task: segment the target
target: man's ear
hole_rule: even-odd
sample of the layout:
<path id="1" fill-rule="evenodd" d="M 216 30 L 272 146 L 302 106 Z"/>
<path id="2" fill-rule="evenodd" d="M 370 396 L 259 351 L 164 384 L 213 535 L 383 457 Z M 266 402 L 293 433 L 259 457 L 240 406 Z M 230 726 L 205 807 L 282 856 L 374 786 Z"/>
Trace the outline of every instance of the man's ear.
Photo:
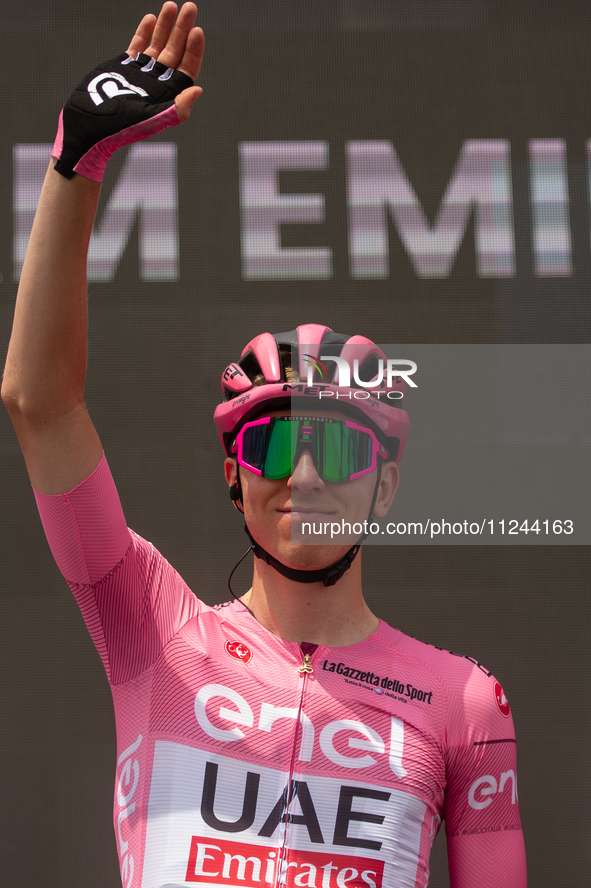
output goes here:
<path id="1" fill-rule="evenodd" d="M 391 505 L 399 483 L 399 473 L 397 464 L 394 461 L 385 463 L 382 468 L 379 489 L 373 511 L 373 516 L 379 519 L 386 516 Z"/>
<path id="2" fill-rule="evenodd" d="M 224 471 L 227 484 L 230 486 L 236 482 L 237 478 L 237 462 L 236 458 L 230 457 L 226 457 L 224 463 Z"/>

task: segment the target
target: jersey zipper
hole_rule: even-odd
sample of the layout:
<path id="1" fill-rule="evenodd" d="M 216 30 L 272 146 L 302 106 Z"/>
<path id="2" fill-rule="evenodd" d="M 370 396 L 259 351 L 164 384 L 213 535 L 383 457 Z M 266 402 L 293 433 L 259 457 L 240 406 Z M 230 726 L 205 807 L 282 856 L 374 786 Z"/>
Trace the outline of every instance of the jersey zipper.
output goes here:
<path id="1" fill-rule="evenodd" d="M 311 654 L 309 653 L 304 654 L 303 664 L 298 668 L 298 672 L 304 676 L 308 674 L 312 674 L 314 671 L 313 667 L 311 663 Z M 303 694 L 303 692 L 300 696 L 300 712 L 301 710 L 301 701 Z"/>
<path id="2" fill-rule="evenodd" d="M 288 838 L 289 816 L 293 790 L 297 742 L 303 730 L 301 723 L 301 717 L 306 689 L 309 682 L 309 676 L 315 672 L 312 663 L 312 654 L 304 653 L 302 664 L 297 668 L 300 676 L 299 691 L 298 713 L 295 724 L 294 738 L 291 753 L 287 787 L 285 818 L 283 826 L 283 838 L 278 857 L 275 881 L 275 885 L 279 887 L 286 884 L 287 876 L 284 870 L 289 850 Z"/>

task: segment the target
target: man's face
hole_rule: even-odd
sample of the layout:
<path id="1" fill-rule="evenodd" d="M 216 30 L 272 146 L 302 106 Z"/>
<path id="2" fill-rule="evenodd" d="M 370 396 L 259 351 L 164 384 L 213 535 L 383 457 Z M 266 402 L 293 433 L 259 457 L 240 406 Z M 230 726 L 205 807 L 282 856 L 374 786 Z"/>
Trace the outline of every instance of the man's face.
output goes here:
<path id="1" fill-rule="evenodd" d="M 288 478 L 277 480 L 264 478 L 241 466 L 240 474 L 246 523 L 257 542 L 287 566 L 311 569 L 323 567 L 336 562 L 362 535 L 358 532 L 331 534 L 331 524 L 361 525 L 368 519 L 377 479 L 377 470 L 350 481 L 339 483 L 323 481 L 317 471 L 310 449 L 303 448 L 293 473 Z M 381 477 L 373 515 L 379 518 L 387 513 L 398 484 L 398 469 L 394 462 L 382 463 Z M 273 411 L 268 416 L 302 415 L 344 420 L 351 419 L 347 414 L 325 409 L 318 410 Z M 230 485 L 236 480 L 236 458 L 227 458 L 225 463 L 226 479 Z"/>

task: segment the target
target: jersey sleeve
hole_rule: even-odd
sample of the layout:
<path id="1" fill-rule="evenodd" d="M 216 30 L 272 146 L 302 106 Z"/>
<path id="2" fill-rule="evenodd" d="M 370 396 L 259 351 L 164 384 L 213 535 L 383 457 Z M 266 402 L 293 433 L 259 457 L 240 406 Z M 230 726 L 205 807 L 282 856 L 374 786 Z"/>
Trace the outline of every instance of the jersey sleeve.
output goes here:
<path id="1" fill-rule="evenodd" d="M 150 666 L 170 639 L 199 609 L 200 604 L 178 574 L 152 545 L 128 529 L 113 479 L 104 456 L 96 470 L 78 486 L 68 493 L 57 495 L 35 494 L 46 536 L 57 564 L 76 598 L 92 638 L 101 657 L 111 684 L 118 684 L 135 678 Z"/>
<path id="2" fill-rule="evenodd" d="M 451 887 L 458 888 L 526 888 L 525 852 L 518 805 L 515 733 L 508 701 L 499 683 L 479 666 L 473 666 L 466 681 L 451 694 L 448 719 L 447 782 L 444 808 Z"/>

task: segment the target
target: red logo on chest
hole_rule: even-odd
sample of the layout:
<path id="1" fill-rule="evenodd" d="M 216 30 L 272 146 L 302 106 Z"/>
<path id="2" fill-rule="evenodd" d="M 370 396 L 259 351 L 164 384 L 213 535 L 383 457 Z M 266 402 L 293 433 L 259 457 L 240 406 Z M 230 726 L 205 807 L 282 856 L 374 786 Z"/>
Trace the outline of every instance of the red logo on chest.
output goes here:
<path id="1" fill-rule="evenodd" d="M 238 641 L 227 641 L 224 647 L 227 653 L 234 658 L 245 663 L 249 663 L 253 656 L 251 650 L 242 643 Z"/>

